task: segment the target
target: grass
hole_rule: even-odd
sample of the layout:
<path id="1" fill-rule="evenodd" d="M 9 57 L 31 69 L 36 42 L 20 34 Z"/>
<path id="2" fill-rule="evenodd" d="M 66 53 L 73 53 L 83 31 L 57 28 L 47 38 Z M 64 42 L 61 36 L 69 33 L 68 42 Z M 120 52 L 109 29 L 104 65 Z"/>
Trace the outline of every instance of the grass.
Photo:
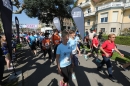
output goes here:
<path id="1" fill-rule="evenodd" d="M 118 61 L 122 63 L 126 63 L 130 62 L 130 56 L 126 55 L 125 54 L 123 58 L 116 52 L 114 52 L 112 57 L 110 58 L 113 60 Z M 89 53 L 90 50 L 85 46 L 84 47 Z M 99 50 L 99 55 L 101 55 L 100 51 Z M 81 48 L 82 50 L 82 47 Z"/>
<path id="2" fill-rule="evenodd" d="M 116 61 L 123 62 L 121 63 L 126 63 L 130 62 L 130 56 L 126 55 L 123 56 L 125 57 L 121 57 L 117 52 L 114 52 L 112 58 L 110 58 Z"/>

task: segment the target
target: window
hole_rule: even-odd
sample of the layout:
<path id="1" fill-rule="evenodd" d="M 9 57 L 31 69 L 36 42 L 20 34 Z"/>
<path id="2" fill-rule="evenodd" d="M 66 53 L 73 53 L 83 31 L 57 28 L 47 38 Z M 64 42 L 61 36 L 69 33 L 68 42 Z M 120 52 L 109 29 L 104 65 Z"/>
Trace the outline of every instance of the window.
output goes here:
<path id="1" fill-rule="evenodd" d="M 111 32 L 116 32 L 116 28 L 111 28 Z"/>
<path id="2" fill-rule="evenodd" d="M 70 27 L 67 28 L 70 29 Z"/>
<path id="3" fill-rule="evenodd" d="M 113 15 L 112 19 L 112 22 L 117 22 L 118 16 L 118 11 L 113 11 L 112 17 Z"/>
<path id="4" fill-rule="evenodd" d="M 90 25 L 90 19 L 87 20 L 87 25 Z"/>
<path id="5" fill-rule="evenodd" d="M 108 13 L 105 13 L 101 14 L 101 23 L 106 22 L 108 22 Z"/>
<path id="6" fill-rule="evenodd" d="M 101 28 L 101 31 L 104 32 L 105 32 L 105 28 Z"/>
<path id="7" fill-rule="evenodd" d="M 89 8 L 85 11 L 87 11 L 87 13 L 91 13 L 91 8 Z"/>

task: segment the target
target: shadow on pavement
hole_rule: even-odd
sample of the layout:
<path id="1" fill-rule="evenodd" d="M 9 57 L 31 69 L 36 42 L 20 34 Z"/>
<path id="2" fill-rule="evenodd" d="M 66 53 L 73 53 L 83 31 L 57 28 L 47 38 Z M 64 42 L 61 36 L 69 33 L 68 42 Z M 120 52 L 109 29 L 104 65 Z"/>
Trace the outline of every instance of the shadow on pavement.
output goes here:
<path id="1" fill-rule="evenodd" d="M 55 79 L 50 80 L 52 81 L 46 86 L 58 86 L 58 82 L 57 79 L 53 78 Z"/>
<path id="2" fill-rule="evenodd" d="M 117 65 L 116 61 L 111 61 L 112 65 L 113 72 L 113 76 L 119 81 L 116 83 L 122 84 L 124 86 L 129 86 L 130 83 L 127 76 L 124 75 L 121 71 L 121 70 Z M 104 68 L 102 70 L 105 76 L 106 77 L 101 77 L 104 78 L 109 78 L 108 75 L 109 74 L 105 71 L 108 69 Z M 98 66 L 99 65 L 95 60 L 91 61 L 93 62 Z M 105 64 L 105 66 L 106 66 L 106 65 Z M 100 74 L 100 76 L 101 76 L 101 75 Z"/>
<path id="3" fill-rule="evenodd" d="M 44 78 L 48 76 L 52 73 L 56 73 L 57 75 L 57 67 L 56 65 L 51 67 L 50 68 L 50 63 L 47 59 L 47 61 L 44 61 L 43 56 L 43 54 L 39 55 L 38 57 L 34 57 L 32 53 L 31 54 L 30 49 L 26 49 L 28 50 L 23 50 L 19 56 L 16 58 L 18 59 L 17 62 L 20 66 L 22 64 L 24 65 L 20 68 L 17 68 L 16 71 L 22 70 L 23 72 L 23 73 L 27 71 L 31 71 L 29 70 L 33 71 L 28 73 L 30 73 L 28 77 L 23 81 L 25 81 L 25 85 L 23 86 L 38 86 L 38 85 Z M 77 81 L 78 86 L 91 86 L 91 85 L 87 76 L 85 73 L 86 72 L 91 73 L 95 73 L 102 77 L 104 79 L 108 78 L 107 73 L 104 71 L 107 69 L 103 70 L 103 73 L 105 74 L 101 74 L 101 73 L 97 71 L 97 68 L 89 68 L 81 66 L 77 66 L 79 67 L 76 67 L 74 71 L 75 71 L 75 73 Z M 118 81 L 118 83 L 122 84 L 124 86 L 129 86 L 129 82 L 130 83 L 127 78 L 116 65 L 115 62 L 112 62 L 113 70 L 114 70 L 113 74 L 116 78 Z M 51 77 L 54 77 L 54 79 L 50 80 L 49 79 L 50 83 L 46 86 L 58 86 L 59 82 L 58 84 L 57 78 L 56 80 L 54 76 Z M 73 82 L 71 78 L 69 82 L 70 86 L 76 86 Z M 101 83 L 97 82 L 97 85 L 100 86 L 104 86 Z M 39 60 L 41 61 L 42 59 L 44 62 L 45 63 L 40 63 Z M 98 65 L 95 61 L 95 60 L 92 61 Z M 44 83 L 46 82 L 42 82 L 43 84 L 43 86 L 45 86 Z"/>

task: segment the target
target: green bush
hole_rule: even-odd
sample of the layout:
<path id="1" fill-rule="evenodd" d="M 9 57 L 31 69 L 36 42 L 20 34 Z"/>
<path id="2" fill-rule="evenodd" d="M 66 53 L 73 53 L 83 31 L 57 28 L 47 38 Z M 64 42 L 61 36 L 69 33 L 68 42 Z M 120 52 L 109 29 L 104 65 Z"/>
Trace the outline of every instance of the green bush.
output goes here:
<path id="1" fill-rule="evenodd" d="M 130 47 L 130 37 L 128 36 L 117 36 L 115 40 L 115 43 L 118 44 L 125 45 L 129 45 Z M 103 36 L 104 40 L 105 39 L 109 38 L 107 36 Z"/>

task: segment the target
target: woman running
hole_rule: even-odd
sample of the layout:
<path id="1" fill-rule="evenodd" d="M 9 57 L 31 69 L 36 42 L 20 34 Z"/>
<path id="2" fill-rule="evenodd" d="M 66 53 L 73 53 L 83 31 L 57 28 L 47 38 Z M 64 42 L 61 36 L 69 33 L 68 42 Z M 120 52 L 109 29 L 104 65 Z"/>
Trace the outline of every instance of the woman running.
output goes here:
<path id="1" fill-rule="evenodd" d="M 114 81 L 112 82 L 117 82 L 117 80 L 113 77 L 112 72 L 112 65 L 110 59 L 112 56 L 114 51 L 118 52 L 123 58 L 125 56 L 121 53 L 120 52 L 116 47 L 115 42 L 114 44 L 115 38 L 115 34 L 111 34 L 109 35 L 108 36 L 108 40 L 107 40 L 101 45 L 100 49 L 102 53 L 102 57 L 103 59 L 101 63 L 100 64 L 97 69 L 100 71 L 104 64 L 108 65 L 107 66 L 107 70 L 109 75 L 110 80 Z"/>
<path id="2" fill-rule="evenodd" d="M 10 62 L 11 64 L 11 60 L 9 52 L 7 45 L 6 38 L 4 34 L 1 39 L 1 46 L 3 51 L 4 57 L 5 55 L 5 60 L 7 64 L 7 68 L 8 70 L 12 70 L 13 68 L 12 66 L 11 68 Z"/>
<path id="3" fill-rule="evenodd" d="M 44 59 L 46 55 L 47 52 L 49 55 L 49 59 L 51 64 L 52 62 L 52 54 L 51 45 L 51 41 L 49 37 L 49 34 L 45 33 L 45 39 L 43 39 L 42 44 L 44 55 Z"/>

